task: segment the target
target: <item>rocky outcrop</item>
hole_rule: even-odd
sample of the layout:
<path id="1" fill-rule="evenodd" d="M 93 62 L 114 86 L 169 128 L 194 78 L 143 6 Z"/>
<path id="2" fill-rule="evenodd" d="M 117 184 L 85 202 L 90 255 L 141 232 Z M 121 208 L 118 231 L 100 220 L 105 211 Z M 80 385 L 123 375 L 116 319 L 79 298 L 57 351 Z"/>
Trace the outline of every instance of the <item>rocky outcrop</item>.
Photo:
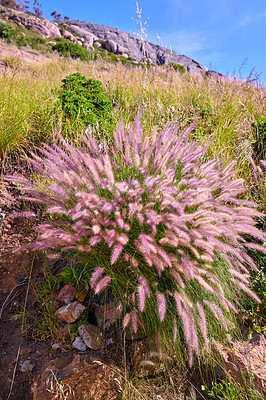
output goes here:
<path id="1" fill-rule="evenodd" d="M 113 28 L 91 23 L 78 21 L 58 22 L 52 22 L 44 18 L 40 18 L 33 15 L 24 13 L 20 11 L 0 7 L 4 12 L 0 14 L 0 19 L 6 20 L 14 23 L 24 28 L 32 30 L 38 33 L 42 38 L 57 38 L 62 37 L 67 40 L 77 43 L 83 46 L 87 49 L 95 49 L 100 47 L 110 52 L 127 58 L 136 63 L 146 61 L 151 64 L 160 65 L 169 64 L 170 62 L 178 64 L 185 67 L 188 72 L 197 73 L 206 73 L 210 72 L 207 68 L 194 60 L 184 55 L 179 54 L 163 47 L 155 45 L 146 41 L 144 42 L 128 33 L 122 32 Z"/>
<path id="2" fill-rule="evenodd" d="M 26 14 L 22 12 L 4 8 L 5 13 L 1 13 L 1 18 L 14 23 L 24 28 L 32 30 L 39 33 L 41 37 L 45 38 L 52 37 L 50 38 L 62 37 L 58 26 L 54 23 L 44 18 L 40 18 L 30 14 Z"/>
<path id="3" fill-rule="evenodd" d="M 151 63 L 158 65 L 167 64 L 171 62 L 184 66 L 188 72 L 199 72 L 204 73 L 208 72 L 208 69 L 194 60 L 184 55 L 179 54 L 163 47 L 152 44 L 148 42 L 143 42 L 139 39 L 128 33 L 122 32 L 116 29 L 100 25 L 77 21 L 71 21 L 67 27 L 71 31 L 76 33 L 79 28 L 79 33 L 83 32 L 84 35 L 89 33 L 98 39 L 94 41 L 99 48 L 99 39 L 103 48 L 115 54 L 127 54 L 138 62 L 143 61 L 145 53 L 146 60 Z"/>

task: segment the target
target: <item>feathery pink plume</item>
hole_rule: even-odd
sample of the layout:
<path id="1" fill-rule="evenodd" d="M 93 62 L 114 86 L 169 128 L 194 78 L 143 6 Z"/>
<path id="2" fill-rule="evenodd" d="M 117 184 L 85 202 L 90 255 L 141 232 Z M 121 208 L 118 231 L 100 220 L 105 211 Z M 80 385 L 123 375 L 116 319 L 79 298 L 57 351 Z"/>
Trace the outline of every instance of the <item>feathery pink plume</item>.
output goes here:
<path id="1" fill-rule="evenodd" d="M 90 287 L 93 288 L 95 285 L 98 279 L 103 273 L 104 272 L 104 268 L 100 267 L 97 267 L 95 271 L 92 274 L 90 283 Z"/>
<path id="2" fill-rule="evenodd" d="M 95 288 L 95 294 L 99 294 L 110 282 L 111 280 L 110 276 L 106 276 L 102 278 L 98 283 Z"/>
<path id="3" fill-rule="evenodd" d="M 123 249 L 123 245 L 121 243 L 117 243 L 119 244 L 115 245 L 114 249 L 113 249 L 110 262 L 112 266 L 118 259 Z"/>
<path id="4" fill-rule="evenodd" d="M 130 321 L 131 317 L 131 313 L 128 313 L 124 316 L 123 321 L 123 328 L 126 328 L 128 325 Z"/>
<path id="5" fill-rule="evenodd" d="M 157 292 L 156 294 L 157 306 L 159 314 L 160 320 L 161 321 L 163 321 L 165 316 L 166 310 L 166 302 L 165 295 Z"/>

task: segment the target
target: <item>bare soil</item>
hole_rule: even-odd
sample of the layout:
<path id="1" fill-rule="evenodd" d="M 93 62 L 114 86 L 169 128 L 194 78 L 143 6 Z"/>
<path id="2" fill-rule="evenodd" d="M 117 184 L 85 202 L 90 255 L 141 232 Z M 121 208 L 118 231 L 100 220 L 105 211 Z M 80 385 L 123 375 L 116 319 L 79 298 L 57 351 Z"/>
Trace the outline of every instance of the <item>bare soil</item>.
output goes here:
<path id="1" fill-rule="evenodd" d="M 34 53 L 31 51 L 24 50 L 16 48 L 6 44 L 3 41 L 2 43 L 0 38 L 0 67 L 5 67 L 5 62 L 3 61 L 7 58 L 11 58 L 20 60 L 21 62 L 34 63 L 39 63 L 44 61 L 48 58 L 43 55 Z"/>
<path id="2" fill-rule="evenodd" d="M 31 241 L 34 235 L 33 228 L 34 223 L 26 222 L 20 218 L 12 219 L 7 216 L 14 212 L 22 210 L 27 206 L 19 197 L 21 192 L 13 185 L 2 181 L 0 188 L 0 213 L 3 220 L 0 226 L 0 347 L 0 378 L 1 386 L 0 399 L 7 399 L 10 391 L 12 380 L 13 380 L 13 388 L 9 399 L 32 399 L 30 388 L 33 375 L 37 373 L 41 366 L 43 358 L 49 357 L 49 347 L 33 335 L 33 325 L 27 323 L 24 327 L 19 317 L 25 307 L 33 316 L 36 311 L 36 302 L 29 280 L 29 273 L 32 266 L 33 279 L 37 278 L 40 260 L 33 254 L 23 253 L 13 253 L 19 247 Z M 28 175 L 27 169 L 15 160 L 9 159 L 2 168 L 4 173 L 11 174 L 19 172 Z M 32 359 L 34 363 L 34 369 L 33 373 L 19 371 L 22 363 L 25 359 Z M 13 378 L 16 365 L 16 372 Z M 18 357 L 17 367 L 16 361 Z"/>

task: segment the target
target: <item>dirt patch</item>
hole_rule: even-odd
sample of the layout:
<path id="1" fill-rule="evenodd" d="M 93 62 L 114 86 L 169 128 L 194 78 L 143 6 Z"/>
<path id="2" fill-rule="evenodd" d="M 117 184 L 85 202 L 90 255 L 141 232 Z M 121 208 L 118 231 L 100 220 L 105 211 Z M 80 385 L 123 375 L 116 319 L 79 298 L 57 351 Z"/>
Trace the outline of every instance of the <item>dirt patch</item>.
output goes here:
<path id="1" fill-rule="evenodd" d="M 5 67 L 5 63 L 3 61 L 4 59 L 9 58 L 18 59 L 22 62 L 33 63 L 39 63 L 44 61 L 48 58 L 42 55 L 38 54 L 37 54 L 24 50 L 19 49 L 2 43 L 2 45 L 0 42 L 0 67 Z"/>
<path id="2" fill-rule="evenodd" d="M 49 356 L 49 349 L 47 345 L 32 336 L 32 329 L 30 325 L 27 326 L 25 318 L 24 321 L 20 318 L 24 308 L 28 309 L 30 313 L 34 313 L 36 306 L 36 301 L 33 293 L 30 288 L 29 275 L 30 270 L 38 271 L 39 266 L 37 258 L 33 254 L 21 253 L 14 253 L 14 251 L 23 245 L 28 243 L 33 239 L 34 235 L 33 229 L 34 221 L 30 222 L 26 222 L 20 218 L 13 219 L 8 216 L 14 212 L 21 211 L 29 206 L 19 198 L 21 194 L 18 188 L 10 183 L 1 181 L 0 190 L 0 214 L 1 218 L 0 233 L 1 238 L 0 243 L 0 374 L 1 390 L 0 399 L 7 399 L 13 379 L 13 387 L 10 399 L 31 399 L 30 388 L 32 377 L 32 373 L 21 372 L 20 368 L 23 362 L 27 359 L 34 359 L 34 373 L 40 369 L 43 358 Z M 20 172 L 27 176 L 29 173 L 24 165 L 9 159 L 2 168 L 4 173 L 9 174 Z M 16 360 L 18 361 L 14 381 L 13 375 L 16 364 Z"/>

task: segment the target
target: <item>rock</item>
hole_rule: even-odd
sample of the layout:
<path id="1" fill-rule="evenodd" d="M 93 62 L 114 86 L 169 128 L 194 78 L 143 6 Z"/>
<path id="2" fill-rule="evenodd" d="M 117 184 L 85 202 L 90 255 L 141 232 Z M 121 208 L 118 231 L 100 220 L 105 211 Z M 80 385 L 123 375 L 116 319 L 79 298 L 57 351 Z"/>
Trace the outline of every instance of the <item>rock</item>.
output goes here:
<path id="1" fill-rule="evenodd" d="M 100 42 L 96 41 L 93 42 L 93 47 L 97 48 L 101 48 L 102 46 L 102 44 Z"/>
<path id="2" fill-rule="evenodd" d="M 78 319 L 85 309 L 85 307 L 77 301 L 74 302 L 69 304 L 63 307 L 59 308 L 56 312 L 57 318 L 62 321 L 65 322 L 72 323 L 76 321 Z"/>
<path id="3" fill-rule="evenodd" d="M 157 61 L 158 59 L 157 63 L 160 65 L 164 64 L 168 64 L 169 62 L 170 56 L 161 50 L 160 49 L 157 53 Z"/>
<path id="4" fill-rule="evenodd" d="M 85 40 L 90 47 L 93 46 L 93 42 L 98 38 L 93 34 L 84 29 L 79 27 L 80 26 L 70 24 L 70 25 L 67 26 L 68 30 L 69 30 Z"/>
<path id="5" fill-rule="evenodd" d="M 42 366 L 42 370 L 32 384 L 31 389 L 33 396 L 33 400 L 55 400 L 60 392 L 60 398 L 72 400 L 76 399 L 85 400 L 116 400 L 119 390 L 121 391 L 123 371 L 119 369 L 114 365 L 101 362 L 98 357 L 94 360 L 91 356 L 88 362 L 86 355 L 74 354 L 70 355 L 65 355 L 58 359 L 49 362 Z"/>
<path id="6" fill-rule="evenodd" d="M 95 313 L 98 325 L 99 326 L 103 329 L 108 328 L 109 328 L 111 324 L 118 320 L 122 318 L 124 310 L 123 307 L 121 300 L 117 301 L 119 302 L 112 302 L 104 304 L 103 306 L 98 308 Z"/>
<path id="7" fill-rule="evenodd" d="M 61 303 L 68 304 L 72 302 L 75 296 L 77 291 L 75 287 L 71 284 L 68 284 L 64 286 L 56 296 L 56 299 Z"/>
<path id="8" fill-rule="evenodd" d="M 27 347 L 22 347 L 20 351 L 20 356 L 22 356 L 27 355 L 32 353 L 32 349 Z"/>
<path id="9" fill-rule="evenodd" d="M 52 349 L 54 350 L 58 350 L 61 349 L 61 344 L 59 343 L 55 343 L 52 345 Z"/>
<path id="10" fill-rule="evenodd" d="M 116 49 L 117 54 L 123 55 L 121 54 L 125 53 L 125 50 L 123 46 L 122 48 L 122 46 L 118 44 L 117 47 L 117 51 Z"/>
<path id="11" fill-rule="evenodd" d="M 20 368 L 21 372 L 31 372 L 33 369 L 35 364 L 34 363 L 32 360 L 25 360 L 22 364 Z"/>
<path id="12" fill-rule="evenodd" d="M 100 328 L 90 324 L 82 324 L 78 329 L 80 335 L 86 346 L 93 350 L 98 350 L 104 347 L 106 343 L 103 332 Z"/>
<path id="13" fill-rule="evenodd" d="M 109 40 L 109 39 L 105 41 L 105 45 L 104 45 L 106 50 L 115 54 L 117 54 L 117 45 L 118 47 L 117 42 L 116 44 L 113 40 Z"/>
<path id="14" fill-rule="evenodd" d="M 71 32 L 64 30 L 63 34 L 62 34 L 64 38 L 73 42 L 77 41 L 76 40 L 76 38 Z"/>
<path id="15" fill-rule="evenodd" d="M 80 336 L 77 336 L 73 342 L 72 345 L 74 348 L 80 351 L 85 351 L 87 347 L 86 346 L 84 342 L 83 341 Z"/>
<path id="16" fill-rule="evenodd" d="M 128 33 L 122 32 L 113 28 L 81 21 L 70 21 L 71 27 L 70 28 L 78 32 L 78 28 L 82 30 L 82 35 L 86 32 L 92 34 L 95 38 L 93 44 L 94 47 L 104 47 L 115 54 L 120 54 L 127 53 L 139 63 L 143 58 L 142 44 L 141 40 Z M 152 44 L 148 42 L 145 42 L 145 46 L 146 58 L 150 63 L 159 65 L 171 62 L 182 65 L 188 70 L 194 73 L 206 73 L 209 69 L 194 60 L 184 55 L 179 54 L 169 49 Z M 101 45 L 100 40 L 104 40 L 106 45 Z"/>
<path id="17" fill-rule="evenodd" d="M 14 10 L 5 8 L 5 13 L 1 14 L 2 18 L 9 20 L 24 28 L 33 30 L 38 33 L 43 37 L 51 37 L 56 38 L 61 36 L 60 30 L 56 24 L 44 18 L 39 18 L 33 15 L 23 13 L 23 12 L 16 10 L 16 12 L 14 15 Z"/>
<path id="18" fill-rule="evenodd" d="M 51 37 L 55 38 L 57 37 L 61 37 L 61 34 L 58 27 L 53 23 L 43 18 L 42 17 L 41 22 L 39 21 L 33 20 L 29 20 L 29 22 L 27 28 L 33 30 L 37 32 L 43 37 Z"/>
<path id="19" fill-rule="evenodd" d="M 226 370 L 235 381 L 243 385 L 243 377 L 247 383 L 250 382 L 250 372 L 253 374 L 254 378 L 253 382 L 256 389 L 266 394 L 266 341 L 264 337 L 257 334 L 249 341 L 231 341 L 231 348 L 222 346 L 218 346 L 220 352 L 224 361 Z"/>

